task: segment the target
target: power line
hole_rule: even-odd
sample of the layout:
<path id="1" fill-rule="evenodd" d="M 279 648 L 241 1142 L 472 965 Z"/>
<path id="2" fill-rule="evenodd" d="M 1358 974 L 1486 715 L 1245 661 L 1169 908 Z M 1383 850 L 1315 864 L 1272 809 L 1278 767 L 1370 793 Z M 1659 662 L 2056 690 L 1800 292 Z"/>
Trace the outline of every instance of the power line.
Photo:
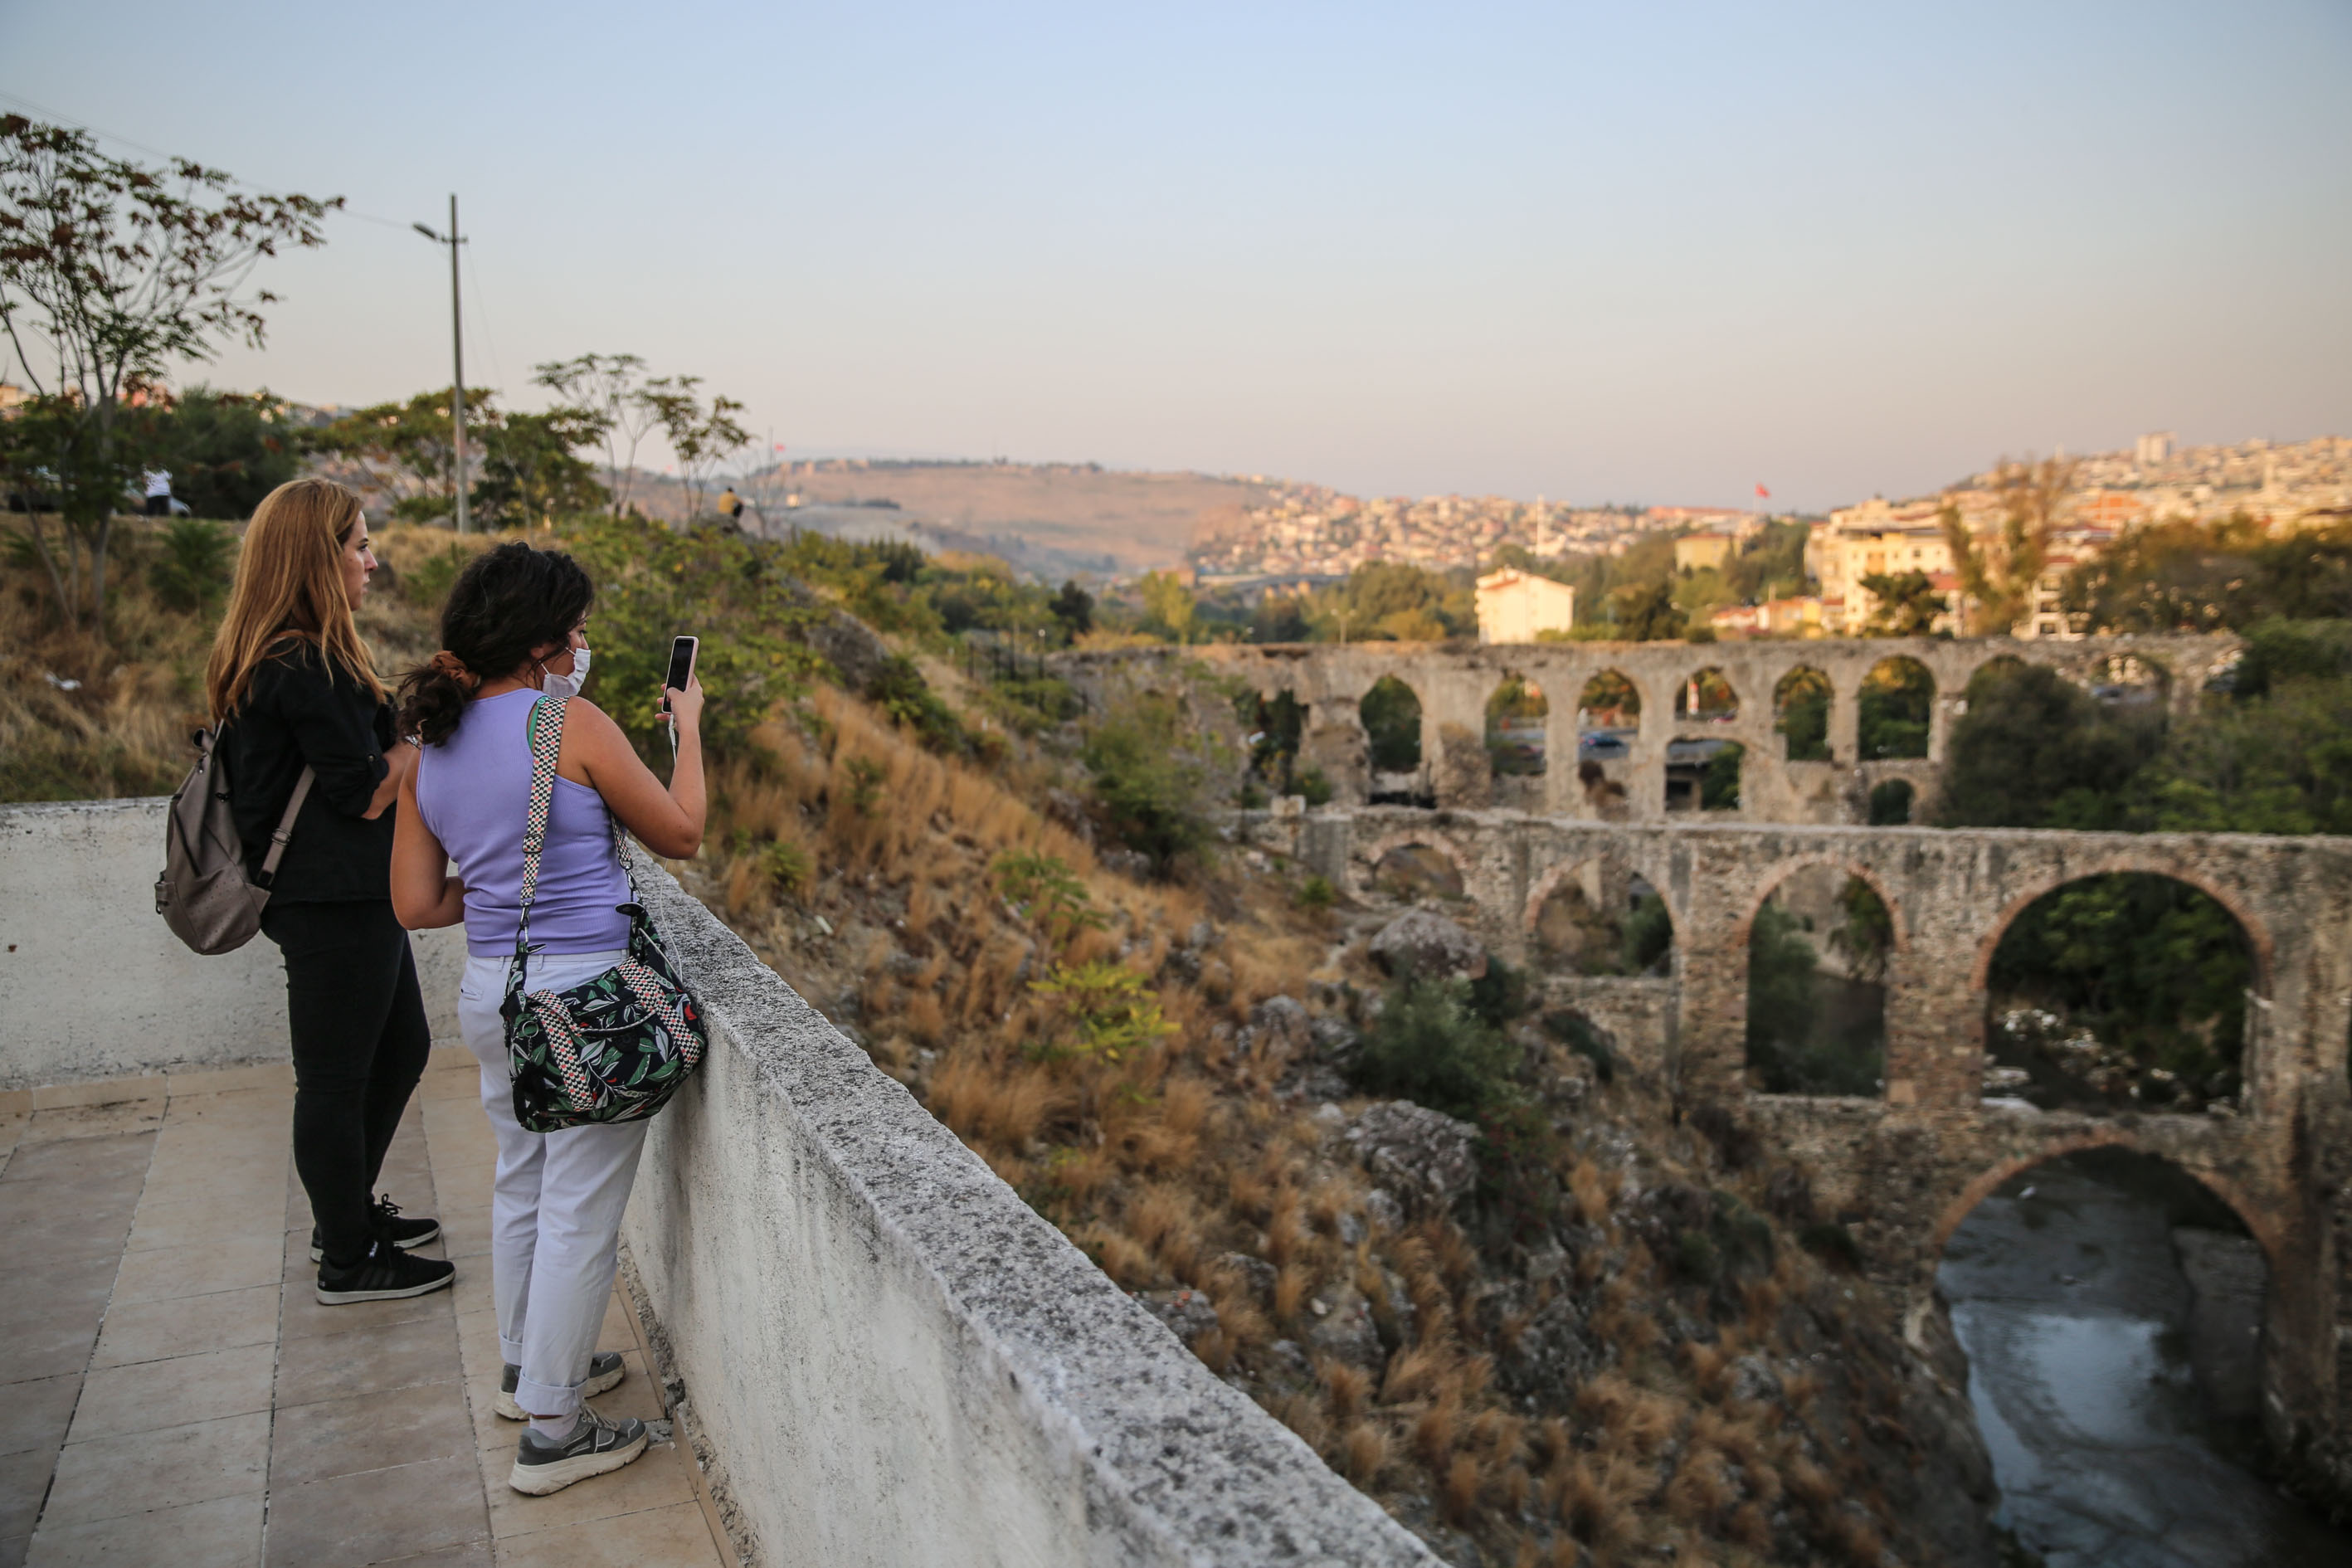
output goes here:
<path id="1" fill-rule="evenodd" d="M 78 119 L 10 91 L 0 89 L 0 100 L 46 117 L 54 122 L 84 132 L 152 156 L 167 160 L 184 159 L 185 154 L 171 153 L 114 132 Z M 391 228 L 406 229 L 408 224 L 354 209 L 347 205 L 336 210 L 338 214 Z"/>

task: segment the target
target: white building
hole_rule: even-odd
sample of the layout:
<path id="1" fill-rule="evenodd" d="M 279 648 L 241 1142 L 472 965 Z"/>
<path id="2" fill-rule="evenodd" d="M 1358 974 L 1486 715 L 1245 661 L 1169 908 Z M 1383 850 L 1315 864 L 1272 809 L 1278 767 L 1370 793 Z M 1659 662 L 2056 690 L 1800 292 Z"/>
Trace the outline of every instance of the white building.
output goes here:
<path id="1" fill-rule="evenodd" d="M 1573 624 L 1574 587 L 1508 567 L 1478 578 L 1475 601 L 1482 643 L 1527 643 L 1538 640 L 1538 633 L 1547 630 L 1567 631 Z"/>

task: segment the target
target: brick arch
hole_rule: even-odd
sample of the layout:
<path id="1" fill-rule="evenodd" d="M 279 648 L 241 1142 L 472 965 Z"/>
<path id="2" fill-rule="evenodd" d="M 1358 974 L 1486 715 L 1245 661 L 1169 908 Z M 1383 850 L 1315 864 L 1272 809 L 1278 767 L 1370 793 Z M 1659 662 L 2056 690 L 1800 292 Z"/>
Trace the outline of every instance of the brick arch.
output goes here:
<path id="1" fill-rule="evenodd" d="M 2112 1147 L 2163 1161 L 2199 1182 L 2231 1208 L 2263 1248 L 2273 1290 L 2283 1277 L 2288 1237 L 2284 1224 L 2271 1210 L 2224 1174 L 2184 1162 L 2168 1153 L 2146 1147 L 2128 1129 L 2112 1123 L 2060 1137 L 2032 1152 L 2006 1159 L 1971 1179 L 1939 1213 L 1930 1240 L 1928 1263 L 1931 1269 L 1958 1226 L 1983 1200 L 2015 1175 L 2067 1154 L 2095 1148 Z"/>
<path id="2" fill-rule="evenodd" d="M 1435 829 L 1405 828 L 1384 836 L 1353 853 L 1367 868 L 1376 868 L 1388 853 L 1399 848 L 1419 847 L 1433 849 L 1445 857 L 1463 879 L 1465 894 L 1471 893 L 1475 885 L 1474 871 L 1476 861 L 1461 845 L 1445 833 Z"/>
<path id="3" fill-rule="evenodd" d="M 1908 952 L 1910 942 L 1906 912 L 1879 873 L 1864 862 L 1824 854 L 1805 854 L 1773 862 L 1734 928 L 1730 939 L 1733 951 L 1745 952 L 1754 920 L 1766 900 L 1788 878 L 1807 866 L 1819 865 L 1843 870 L 1869 885 L 1890 913 L 1893 928 L 1895 952 Z"/>
<path id="4" fill-rule="evenodd" d="M 2239 891 L 2194 869 L 2139 853 L 2115 856 L 2084 869 L 2042 879 L 2005 905 L 1978 945 L 1970 973 L 1969 991 L 1980 997 L 1988 984 L 1990 966 L 2000 942 L 2016 919 L 2036 900 L 2069 884 L 2119 872 L 2154 874 L 2188 885 L 2210 897 L 2233 917 L 2246 938 L 2253 959 L 2256 994 L 2267 998 L 2273 994 L 2274 975 L 2274 942 Z"/>

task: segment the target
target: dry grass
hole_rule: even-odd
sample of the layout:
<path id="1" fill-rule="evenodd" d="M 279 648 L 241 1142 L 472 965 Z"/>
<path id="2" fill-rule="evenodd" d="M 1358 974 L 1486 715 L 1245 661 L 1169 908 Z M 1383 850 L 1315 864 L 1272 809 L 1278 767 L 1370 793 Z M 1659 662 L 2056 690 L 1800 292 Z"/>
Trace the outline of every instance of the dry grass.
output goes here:
<path id="1" fill-rule="evenodd" d="M 1349 1426 L 1340 1446 L 1340 1466 L 1344 1474 L 1359 1487 L 1369 1487 L 1391 1461 L 1390 1441 L 1384 1428 L 1369 1421 L 1358 1421 Z"/>
<path id="2" fill-rule="evenodd" d="M 1319 1363 L 1318 1371 L 1325 1387 L 1326 1400 L 1333 1420 L 1344 1426 L 1352 1425 L 1362 1413 L 1370 1391 L 1370 1378 L 1365 1371 L 1349 1363 L 1328 1359 Z"/>
<path id="3" fill-rule="evenodd" d="M 1048 1073 L 1037 1068 L 992 1065 L 973 1053 L 951 1057 L 931 1078 L 929 1098 L 933 1113 L 957 1131 L 1016 1147 L 1028 1143 L 1066 1102 L 1066 1096 Z"/>

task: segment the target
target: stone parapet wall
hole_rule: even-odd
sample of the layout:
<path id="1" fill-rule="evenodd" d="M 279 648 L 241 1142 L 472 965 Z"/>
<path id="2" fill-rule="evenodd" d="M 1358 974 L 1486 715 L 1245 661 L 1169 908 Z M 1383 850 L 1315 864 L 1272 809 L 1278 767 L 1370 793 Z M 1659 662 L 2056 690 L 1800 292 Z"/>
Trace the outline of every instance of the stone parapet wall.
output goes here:
<path id="1" fill-rule="evenodd" d="M 0 1090 L 289 1059 L 284 971 L 278 948 L 262 935 L 233 953 L 205 957 L 185 950 L 154 910 L 152 887 L 163 863 L 166 799 L 137 799 L 57 804 L 0 804 Z M 456 1038 L 454 1001 L 466 954 L 461 933 L 420 932 L 414 944 L 436 1037 Z"/>
<path id="2" fill-rule="evenodd" d="M 772 1564 L 1288 1564 L 1302 1568 L 1434 1563 L 1427 1551 L 1251 1400 L 1216 1377 L 670 879 L 647 864 L 638 879 L 710 1019 L 713 1048 L 704 1068 L 654 1124 L 624 1235 L 698 1426 L 718 1454 L 726 1504 L 758 1562 Z"/>

